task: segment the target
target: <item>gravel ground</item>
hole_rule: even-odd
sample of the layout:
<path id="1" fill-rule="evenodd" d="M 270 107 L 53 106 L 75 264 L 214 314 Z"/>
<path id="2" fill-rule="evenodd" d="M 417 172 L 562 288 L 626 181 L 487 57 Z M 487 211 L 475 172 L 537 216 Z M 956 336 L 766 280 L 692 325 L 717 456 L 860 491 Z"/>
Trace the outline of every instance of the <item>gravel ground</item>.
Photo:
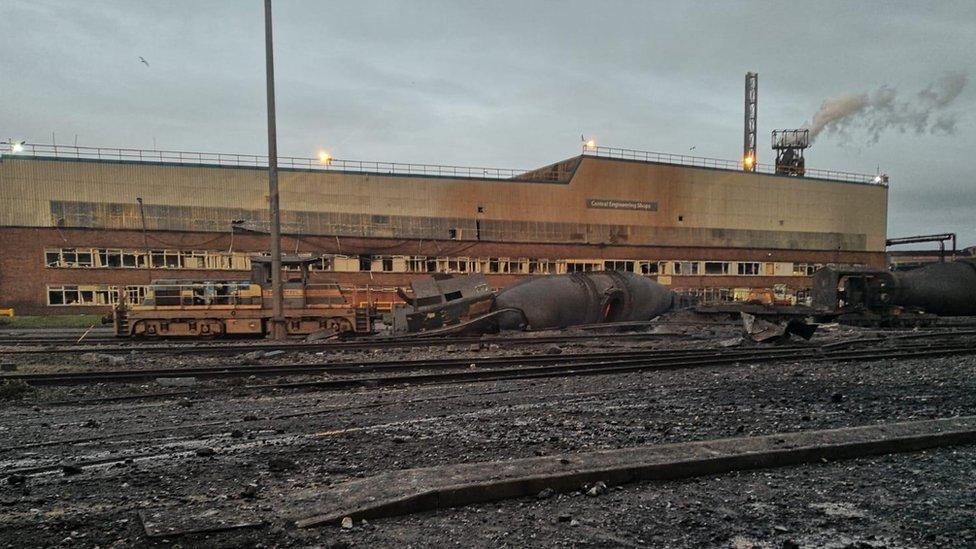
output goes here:
<path id="1" fill-rule="evenodd" d="M 0 523 L 0 546 L 125 546 L 144 543 L 134 513 L 146 509 L 231 508 L 273 517 L 288 504 L 290 493 L 327 490 L 332 484 L 393 469 L 738 436 L 976 414 L 976 359 L 968 357 L 838 364 L 784 363 L 589 377 L 327 393 L 311 391 L 244 392 L 232 381 L 212 381 L 177 397 L 81 405 L 51 404 L 52 400 L 90 395 L 91 388 L 40 389 L 23 400 L 0 404 Z M 975 480 L 972 472 L 974 449 L 965 448 L 615 489 L 597 498 L 567 495 L 538 500 L 533 498 L 377 521 L 348 530 L 328 528 L 298 532 L 275 522 L 265 528 L 181 540 L 184 545 L 216 546 L 269 545 L 442 546 L 578 546 L 781 547 L 788 538 L 809 547 L 872 547 L 973 546 Z M 98 396 L 131 392 L 133 388 L 103 387 L 94 391 Z"/>

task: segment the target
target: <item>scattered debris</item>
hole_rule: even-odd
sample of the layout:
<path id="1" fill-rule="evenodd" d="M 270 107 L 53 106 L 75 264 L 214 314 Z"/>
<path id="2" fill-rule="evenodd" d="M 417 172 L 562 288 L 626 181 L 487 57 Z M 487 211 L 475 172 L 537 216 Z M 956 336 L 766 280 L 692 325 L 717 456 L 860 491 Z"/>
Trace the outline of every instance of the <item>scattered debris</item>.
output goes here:
<path id="1" fill-rule="evenodd" d="M 551 355 L 555 355 L 562 354 L 563 350 L 560 346 L 556 345 L 550 345 L 544 348 L 544 354 Z"/>
<path id="2" fill-rule="evenodd" d="M 155 382 L 161 386 L 180 387 L 187 387 L 197 385 L 198 381 L 196 377 L 169 377 L 167 378 L 156 378 Z"/>
<path id="3" fill-rule="evenodd" d="M 338 332 L 330 329 L 326 329 L 313 332 L 307 335 L 305 339 L 306 342 L 310 342 L 321 341 L 335 338 L 338 336 Z"/>
<path id="4" fill-rule="evenodd" d="M 828 516 L 854 519 L 867 517 L 867 514 L 850 503 L 838 502 L 826 502 L 822 503 L 813 503 L 808 506 L 817 510 Z"/>
<path id="5" fill-rule="evenodd" d="M 17 400 L 22 398 L 35 390 L 31 385 L 21 380 L 4 380 L 0 382 L 0 400 Z"/>
<path id="6" fill-rule="evenodd" d="M 718 344 L 721 347 L 726 348 L 740 346 L 744 341 L 743 337 L 736 337 L 719 341 Z"/>
<path id="7" fill-rule="evenodd" d="M 607 486 L 604 482 L 600 481 L 596 483 L 586 491 L 586 495 L 590 497 L 596 497 L 607 491 Z"/>
<path id="8" fill-rule="evenodd" d="M 126 358 L 107 354 L 90 352 L 81 354 L 78 358 L 83 362 L 95 365 L 119 366 L 125 364 Z"/>
<path id="9" fill-rule="evenodd" d="M 777 324 L 764 320 L 744 311 L 739 313 L 741 318 L 744 331 L 747 336 L 754 341 L 761 342 L 781 341 L 788 339 L 791 334 L 797 335 L 807 340 L 811 338 L 817 329 L 817 325 L 808 323 L 796 318 Z"/>

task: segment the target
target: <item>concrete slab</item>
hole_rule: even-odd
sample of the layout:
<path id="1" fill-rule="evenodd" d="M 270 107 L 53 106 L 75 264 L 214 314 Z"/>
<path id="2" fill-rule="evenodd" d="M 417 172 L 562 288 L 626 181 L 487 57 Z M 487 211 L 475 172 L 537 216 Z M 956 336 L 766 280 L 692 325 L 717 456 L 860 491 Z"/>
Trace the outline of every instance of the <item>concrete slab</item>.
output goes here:
<path id="1" fill-rule="evenodd" d="M 914 451 L 942 446 L 976 443 L 976 415 L 954 418 L 875 425 L 829 430 L 796 432 L 756 437 L 734 438 L 502 461 L 450 465 L 388 472 L 373 477 L 349 482 L 307 499 L 289 519 L 302 528 L 338 523 L 346 516 L 356 519 L 399 515 L 482 502 L 533 495 L 547 488 L 562 492 L 578 490 L 583 484 L 601 481 L 611 486 L 638 481 L 675 479 L 830 460 L 848 459 L 872 455 Z"/>

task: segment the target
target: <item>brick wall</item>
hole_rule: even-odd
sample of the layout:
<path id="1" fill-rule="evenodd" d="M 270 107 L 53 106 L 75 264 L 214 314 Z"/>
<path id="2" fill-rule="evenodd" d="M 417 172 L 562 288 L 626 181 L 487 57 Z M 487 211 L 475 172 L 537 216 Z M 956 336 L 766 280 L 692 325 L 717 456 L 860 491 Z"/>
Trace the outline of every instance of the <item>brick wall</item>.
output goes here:
<path id="1" fill-rule="evenodd" d="M 768 250 L 730 248 L 699 248 L 483 242 L 285 236 L 281 245 L 284 252 L 339 253 L 349 255 L 425 255 L 431 257 L 493 257 L 563 259 L 620 259 L 749 261 L 825 263 L 860 263 L 881 268 L 885 265 L 884 253 L 825 251 Z M 113 269 L 95 268 L 45 268 L 44 248 L 99 247 L 144 249 L 144 235 L 138 231 L 120 231 L 42 228 L 7 228 L 0 228 L 0 307 L 14 307 L 18 314 L 68 314 L 105 311 L 107 307 L 47 307 L 45 286 L 64 284 L 142 285 L 159 278 L 212 279 L 245 279 L 249 275 L 242 271 Z M 264 235 L 218 233 L 194 233 L 153 231 L 147 234 L 149 249 L 230 250 L 258 253 L 268 250 L 268 238 Z M 780 282 L 795 288 L 809 288 L 809 279 L 804 277 L 730 276 L 673 276 L 671 286 L 675 288 L 722 287 L 767 287 Z M 358 286 L 406 286 L 415 275 L 403 273 L 361 272 L 348 273 L 314 272 L 313 282 L 331 281 Z M 492 287 L 505 287 L 527 275 L 486 275 Z M 378 294 L 377 299 L 392 297 Z"/>

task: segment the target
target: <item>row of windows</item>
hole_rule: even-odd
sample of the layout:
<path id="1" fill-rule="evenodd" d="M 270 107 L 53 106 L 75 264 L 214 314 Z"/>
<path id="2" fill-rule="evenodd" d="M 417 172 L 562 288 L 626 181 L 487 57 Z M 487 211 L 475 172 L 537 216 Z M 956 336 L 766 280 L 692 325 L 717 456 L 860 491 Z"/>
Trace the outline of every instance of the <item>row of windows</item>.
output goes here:
<path id="1" fill-rule="evenodd" d="M 634 272 L 646 275 L 666 275 L 687 276 L 710 275 L 769 276 L 808 276 L 824 265 L 811 263 L 732 261 L 678 261 L 569 259 L 437 257 L 417 256 L 350 256 L 331 254 L 322 257 L 310 269 L 337 272 L 458 273 L 515 274 L 558 274 L 610 270 Z M 163 250 L 144 251 L 127 249 L 97 248 L 59 248 L 45 250 L 45 265 L 54 268 L 127 268 L 233 270 L 250 270 L 250 254 L 246 252 Z"/>
<path id="2" fill-rule="evenodd" d="M 47 285 L 47 305 L 52 306 L 113 306 L 117 304 L 120 286 L 99 284 L 81 285 Z M 689 304 L 701 301 L 716 302 L 725 302 L 740 301 L 748 298 L 751 288 L 685 288 L 674 291 Z M 392 293 L 396 291 L 396 287 L 371 286 L 367 288 L 348 286 L 339 286 L 344 294 L 361 298 L 379 293 Z M 778 298 L 787 299 L 794 303 L 809 304 L 809 291 L 788 289 L 785 285 L 774 286 Z M 148 286 L 140 285 L 129 285 L 124 287 L 129 303 L 141 303 L 147 294 Z M 384 302 L 388 307 L 391 302 Z"/>
<path id="3" fill-rule="evenodd" d="M 118 302 L 119 286 L 102 284 L 81 284 L 77 285 L 48 285 L 46 289 L 47 293 L 47 305 L 52 306 L 115 306 Z M 393 294 L 398 288 L 390 286 L 372 286 L 366 287 L 344 286 L 340 285 L 340 290 L 348 295 L 368 296 L 375 292 Z M 123 287 L 129 303 L 141 303 L 148 293 L 149 286 L 143 285 L 128 285 Z"/>
<path id="4" fill-rule="evenodd" d="M 115 305 L 118 301 L 119 287 L 112 285 L 60 285 L 60 286 L 47 286 L 47 303 L 51 306 L 86 306 Z M 132 285 L 124 287 L 128 301 L 136 303 L 141 302 L 145 296 L 148 286 Z"/>

